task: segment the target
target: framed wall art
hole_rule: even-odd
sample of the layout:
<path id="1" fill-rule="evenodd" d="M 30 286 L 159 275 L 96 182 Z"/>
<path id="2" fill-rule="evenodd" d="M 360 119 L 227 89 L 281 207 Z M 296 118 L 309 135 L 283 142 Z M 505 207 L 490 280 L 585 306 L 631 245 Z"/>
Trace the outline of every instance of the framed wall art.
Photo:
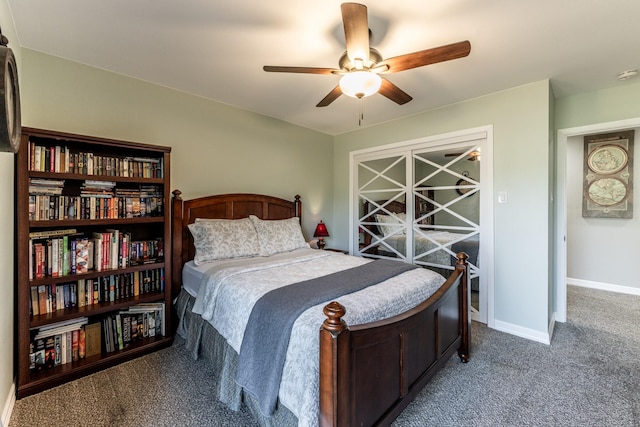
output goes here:
<path id="1" fill-rule="evenodd" d="M 583 217 L 596 218 L 623 218 L 628 219 L 633 217 L 633 156 L 634 130 L 584 136 L 584 168 L 583 191 Z"/>

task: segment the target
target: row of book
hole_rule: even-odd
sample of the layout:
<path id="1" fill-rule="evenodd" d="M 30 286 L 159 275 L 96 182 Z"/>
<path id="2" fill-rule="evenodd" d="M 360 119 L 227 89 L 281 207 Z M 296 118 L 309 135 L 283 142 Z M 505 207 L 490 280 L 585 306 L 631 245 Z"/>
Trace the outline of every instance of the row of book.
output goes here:
<path id="1" fill-rule="evenodd" d="M 163 238 L 158 238 L 147 240 L 134 240 L 131 233 L 116 229 L 107 229 L 101 232 L 92 232 L 89 237 L 73 228 L 31 232 L 29 236 L 29 280 L 47 277 L 59 277 L 71 274 L 82 274 L 91 271 L 101 271 L 110 269 L 125 268 L 132 265 L 136 265 L 160 262 L 164 259 L 164 245 Z"/>
<path id="2" fill-rule="evenodd" d="M 88 196 L 59 196 L 30 194 L 29 199 L 29 221 L 52 220 L 85 219 L 113 219 L 147 217 L 163 217 L 163 196 L 145 197 L 116 197 Z"/>
<path id="3" fill-rule="evenodd" d="M 98 219 L 110 219 L 148 217 L 162 217 L 164 212 L 164 197 L 160 187 L 153 185 L 134 188 L 116 188 L 108 186 L 113 182 L 97 182 L 87 187 L 87 180 L 80 191 L 80 196 L 62 195 L 64 181 L 59 181 L 40 179 L 31 179 L 29 187 L 29 221 L 48 220 Z"/>
<path id="4" fill-rule="evenodd" d="M 60 145 L 44 146 L 30 142 L 29 147 L 30 171 L 82 174 L 89 175 L 146 178 L 164 178 L 163 158 L 147 157 L 128 157 L 108 155 L 99 155 L 95 153 L 69 149 L 69 147 Z"/>
<path id="5" fill-rule="evenodd" d="M 52 324 L 31 330 L 30 355 L 30 371 L 39 371 L 74 362 L 92 356 L 124 350 L 135 342 L 145 338 L 165 335 L 165 307 L 163 302 L 135 305 L 91 322 L 85 317 Z"/>
<path id="6" fill-rule="evenodd" d="M 88 324 L 88 318 L 83 317 L 68 321 L 51 324 L 31 331 L 30 354 L 30 370 L 34 371 L 48 369 L 60 365 L 70 363 L 101 352 L 100 344 L 96 347 L 96 339 L 100 340 L 100 323 Z"/>
<path id="7" fill-rule="evenodd" d="M 102 320 L 104 344 L 103 347 L 104 351 L 108 353 L 125 349 L 135 342 L 148 337 L 165 336 L 165 306 L 163 302 L 156 303 L 145 303 L 132 306 L 115 314 L 109 315 Z"/>
<path id="8" fill-rule="evenodd" d="M 107 302 L 112 302 L 137 296 L 160 292 L 164 292 L 165 281 L 164 268 L 109 275 L 96 278 L 84 279 L 68 283 L 35 285 L 30 287 L 30 311 L 32 315 L 39 315 L 51 313 L 61 310 L 76 308 Z"/>

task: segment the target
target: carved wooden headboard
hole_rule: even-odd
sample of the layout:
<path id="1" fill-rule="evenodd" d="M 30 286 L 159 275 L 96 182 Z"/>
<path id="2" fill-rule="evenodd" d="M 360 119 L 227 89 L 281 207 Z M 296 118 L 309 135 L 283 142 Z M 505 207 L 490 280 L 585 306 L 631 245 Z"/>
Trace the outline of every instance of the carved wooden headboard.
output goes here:
<path id="1" fill-rule="evenodd" d="M 195 252 L 193 241 L 188 225 L 194 222 L 196 218 L 224 219 L 239 219 L 254 215 L 262 219 L 273 220 L 297 217 L 302 221 L 302 207 L 300 196 L 296 195 L 293 201 L 287 200 L 272 196 L 253 194 L 225 194 L 208 196 L 187 200 L 182 200 L 180 190 L 174 190 L 172 200 L 172 296 L 176 297 L 180 290 L 182 277 L 182 267 L 185 263 L 194 258 Z"/>

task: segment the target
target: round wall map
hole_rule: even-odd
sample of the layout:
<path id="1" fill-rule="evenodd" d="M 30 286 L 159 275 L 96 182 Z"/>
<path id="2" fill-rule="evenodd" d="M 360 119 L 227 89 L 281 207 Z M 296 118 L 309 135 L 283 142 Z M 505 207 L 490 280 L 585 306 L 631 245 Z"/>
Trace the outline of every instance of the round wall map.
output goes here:
<path id="1" fill-rule="evenodd" d="M 602 206 L 612 206 L 621 203 L 627 197 L 627 188 L 624 182 L 615 178 L 601 178 L 592 182 L 588 188 L 588 197 L 595 203 Z"/>
<path id="2" fill-rule="evenodd" d="M 609 145 L 603 145 L 595 149 L 588 157 L 588 165 L 590 169 L 599 174 L 604 174 L 608 175 L 616 173 L 623 169 L 627 165 L 628 159 L 628 155 L 625 149 L 618 145 Z"/>

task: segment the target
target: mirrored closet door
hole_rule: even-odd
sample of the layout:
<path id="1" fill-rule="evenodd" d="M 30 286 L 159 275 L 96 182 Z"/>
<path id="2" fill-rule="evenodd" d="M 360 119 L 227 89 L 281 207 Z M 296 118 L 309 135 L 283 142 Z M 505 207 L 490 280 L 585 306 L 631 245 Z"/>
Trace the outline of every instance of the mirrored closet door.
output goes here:
<path id="1" fill-rule="evenodd" d="M 457 252 L 464 251 L 469 255 L 472 315 L 473 319 L 486 323 L 486 279 L 480 267 L 481 230 L 481 168 L 483 143 L 486 139 L 471 138 L 465 141 L 436 144 L 420 144 L 404 147 L 378 149 L 353 155 L 352 159 L 353 227 L 354 232 L 352 246 L 353 254 L 375 258 L 395 258 L 437 271 L 447 277 L 454 268 Z"/>

